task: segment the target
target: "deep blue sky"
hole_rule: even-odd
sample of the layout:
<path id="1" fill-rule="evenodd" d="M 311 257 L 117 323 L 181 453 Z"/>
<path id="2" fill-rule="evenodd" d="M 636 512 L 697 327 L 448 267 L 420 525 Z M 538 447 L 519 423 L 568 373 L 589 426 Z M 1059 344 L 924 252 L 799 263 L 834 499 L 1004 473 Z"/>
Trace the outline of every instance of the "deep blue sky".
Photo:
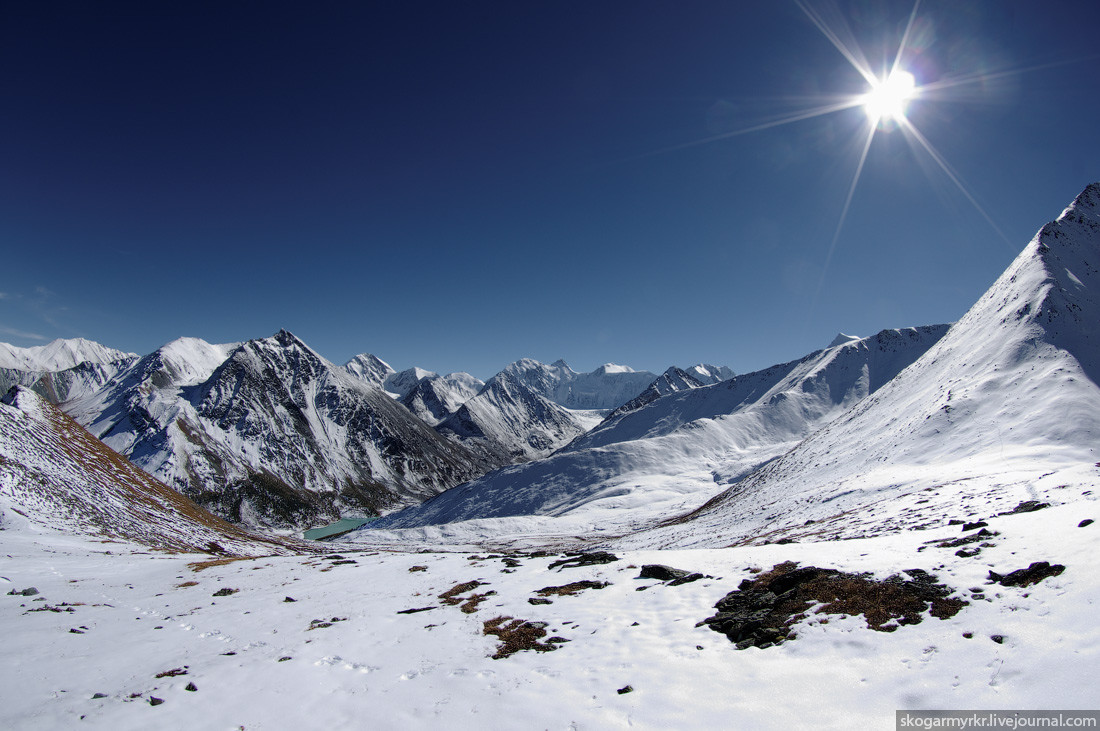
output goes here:
<path id="1" fill-rule="evenodd" d="M 0 340 L 25 347 L 76 335 L 143 354 L 183 334 L 226 343 L 290 329 L 332 361 L 369 351 L 396 366 L 490 375 L 517 358 L 565 359 L 578 371 L 612 361 L 651 371 L 704 361 L 748 372 L 825 346 L 838 331 L 868 335 L 885 328 L 953 321 L 973 303 L 1041 226 L 1100 174 L 1100 3 L 927 0 L 921 4 L 909 64 L 921 85 L 972 74 L 980 80 L 911 102 L 909 116 L 1004 234 L 1003 239 L 927 155 L 913 153 L 900 129 L 876 134 L 831 260 L 828 255 L 868 121 L 860 108 L 664 153 L 659 151 L 747 127 L 864 89 L 862 80 L 794 2 L 645 2 L 105 2 L 7 2 L 0 13 Z M 861 1 L 811 4 L 833 23 L 842 19 L 876 66 L 891 58 L 912 5 Z"/>

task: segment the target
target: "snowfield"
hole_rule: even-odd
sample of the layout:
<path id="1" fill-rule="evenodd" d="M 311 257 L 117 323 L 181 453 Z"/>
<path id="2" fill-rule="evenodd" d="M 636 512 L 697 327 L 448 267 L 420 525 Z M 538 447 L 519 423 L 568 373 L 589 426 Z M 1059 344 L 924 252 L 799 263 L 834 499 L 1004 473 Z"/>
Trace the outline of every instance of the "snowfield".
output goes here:
<path id="1" fill-rule="evenodd" d="M 339 554 L 245 559 L 202 568 L 210 556 L 150 553 L 121 543 L 97 543 L 29 528 L 0 531 L 0 551 L 7 557 L 0 589 L 38 588 L 38 596 L 0 595 L 0 613 L 5 629 L 0 725 L 9 728 L 411 728 L 562 729 L 653 728 L 892 728 L 895 709 L 968 708 L 1096 708 L 1100 699 L 1093 675 L 1100 659 L 1100 628 L 1095 621 L 1100 585 L 1094 566 L 1100 543 L 1100 524 L 1076 527 L 1098 511 L 1091 495 L 1064 505 L 987 521 L 995 536 L 975 559 L 931 543 L 966 536 L 957 524 L 866 539 L 698 550 L 620 552 L 615 563 L 548 569 L 561 556 L 516 556 L 510 563 L 485 552 L 339 550 Z M 778 646 L 738 651 L 724 635 L 695 625 L 714 613 L 713 605 L 757 569 L 785 561 L 885 576 L 916 567 L 931 571 L 969 604 L 946 621 L 930 617 L 890 633 L 871 631 L 860 617 L 813 615 L 797 624 L 798 638 Z M 482 633 L 485 621 L 501 616 L 546 623 L 547 635 L 568 639 L 551 652 L 524 651 L 494 660 L 498 641 Z M 988 571 L 1007 572 L 1041 560 L 1066 566 L 1064 573 L 1024 588 L 988 584 Z M 636 578 L 645 563 L 665 564 L 716 576 L 675 587 Z M 469 593 L 491 593 L 470 614 L 442 602 L 438 595 L 473 579 L 484 583 Z M 532 606 L 536 590 L 586 580 L 611 584 Z"/>

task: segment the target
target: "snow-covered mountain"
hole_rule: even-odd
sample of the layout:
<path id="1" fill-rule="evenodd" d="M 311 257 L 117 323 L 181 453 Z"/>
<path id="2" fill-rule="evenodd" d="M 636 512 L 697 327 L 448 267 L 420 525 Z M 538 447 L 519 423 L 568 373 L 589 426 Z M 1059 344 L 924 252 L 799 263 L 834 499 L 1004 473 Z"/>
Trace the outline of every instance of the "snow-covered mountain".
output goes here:
<path id="1" fill-rule="evenodd" d="M 0 368 L 16 369 L 26 371 L 48 371 L 53 372 L 65 370 L 86 362 L 105 364 L 137 356 L 136 355 L 107 347 L 95 342 L 80 338 L 73 339 L 57 339 L 45 345 L 26 348 L 21 348 L 0 342 Z"/>
<path id="2" fill-rule="evenodd" d="M 931 350 L 879 391 L 778 459 L 716 497 L 682 524 L 656 532 L 643 540 L 682 545 L 711 545 L 753 535 L 846 535 L 886 530 L 899 524 L 934 524 L 948 514 L 963 517 L 1008 509 L 1022 501 L 1054 502 L 1091 491 L 1100 475 L 1100 302 L 1100 183 L 1088 186 L 1056 220 L 1044 226 L 998 280 Z"/>
<path id="3" fill-rule="evenodd" d="M 572 370 L 562 359 L 548 366 L 533 359 L 525 358 L 508 365 L 502 372 L 540 396 L 569 409 L 614 409 L 637 395 L 657 377 L 648 371 L 637 371 L 625 366 L 606 364 L 589 373 L 579 373 Z"/>
<path id="4" fill-rule="evenodd" d="M 331 521 L 343 514 L 369 514 L 409 505 L 483 472 L 486 467 L 476 455 L 437 434 L 381 389 L 320 357 L 292 334 L 282 330 L 273 337 L 229 346 L 212 345 L 196 339 L 177 340 L 144 358 L 93 395 L 67 405 L 68 411 L 99 438 L 163 481 L 228 519 L 250 525 L 301 527 Z"/>
<path id="5" fill-rule="evenodd" d="M 290 546 L 280 541 L 257 537 L 221 520 L 136 467 L 96 439 L 64 413 L 27 388 L 13 387 L 0 403 L 0 528 L 8 529 L 24 521 L 43 527 L 99 537 L 133 541 L 159 549 L 238 555 L 264 555 L 289 552 Z"/>
<path id="6" fill-rule="evenodd" d="M 728 368 L 700 364 L 687 369 L 683 369 L 673 366 L 669 368 L 638 395 L 617 408 L 608 416 L 610 418 L 629 411 L 633 411 L 661 397 L 671 393 L 710 385 L 732 378 L 735 374 Z"/>
<path id="7" fill-rule="evenodd" d="M 21 348 L 0 342 L 0 393 L 6 393 L 13 385 L 31 388 L 54 404 L 89 393 L 100 387 L 116 374 L 137 360 L 137 356 L 117 350 L 83 339 L 58 339 L 46 345 L 29 348 Z"/>
<path id="8" fill-rule="evenodd" d="M 54 404 L 57 404 L 89 394 L 106 384 L 110 379 L 136 362 L 137 355 L 119 360 L 105 363 L 86 361 L 70 368 L 58 371 L 40 370 L 27 371 L 16 369 L 0 368 L 0 391 L 5 392 L 14 386 L 22 386 L 30 388 Z"/>
<path id="9" fill-rule="evenodd" d="M 486 386 L 484 382 L 467 373 L 459 372 L 441 376 L 434 374 L 420 379 L 400 400 L 410 411 L 430 425 L 435 426 L 458 411 L 467 401 L 477 395 Z"/>
<path id="10" fill-rule="evenodd" d="M 932 346 L 948 330 L 946 325 L 883 331 L 877 335 L 812 353 L 805 358 L 703 387 L 676 391 L 628 410 L 620 410 L 549 458 L 494 471 L 418 506 L 372 524 L 372 528 L 418 526 L 472 519 L 535 515 L 561 515 L 598 502 L 600 523 L 631 521 L 630 512 L 618 508 L 643 506 L 647 512 L 691 497 L 697 503 L 720 489 L 718 481 L 733 479 L 778 456 L 883 385 Z"/>
<path id="11" fill-rule="evenodd" d="M 492 377 L 476 395 L 468 399 L 451 415 L 438 424 L 436 430 L 482 454 L 496 466 L 526 461 L 546 456 L 585 432 L 587 428 L 583 421 L 565 408 L 534 391 L 510 367 Z"/>
<path id="12" fill-rule="evenodd" d="M 364 353 L 354 357 L 343 366 L 346 371 L 359 378 L 380 388 L 384 388 L 387 379 L 396 374 L 395 370 L 386 362 L 369 353 Z"/>

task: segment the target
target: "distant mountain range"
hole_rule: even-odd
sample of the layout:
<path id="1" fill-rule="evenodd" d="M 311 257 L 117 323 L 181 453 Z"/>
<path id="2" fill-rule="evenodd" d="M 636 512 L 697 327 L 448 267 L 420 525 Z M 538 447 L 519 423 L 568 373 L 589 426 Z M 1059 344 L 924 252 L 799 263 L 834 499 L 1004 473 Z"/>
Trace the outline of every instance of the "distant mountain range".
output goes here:
<path id="1" fill-rule="evenodd" d="M 516 362 L 486 383 L 465 373 L 441 375 L 418 368 L 398 372 L 373 354 L 360 354 L 341 367 L 332 364 L 284 330 L 271 338 L 219 345 L 182 337 L 141 358 L 83 340 L 59 341 L 35 349 L 3 345 L 0 375 L 3 387 L 26 386 L 63 408 L 105 443 L 178 491 L 232 522 L 264 528 L 298 528 L 326 523 L 345 515 L 375 515 L 408 506 L 497 467 L 546 456 L 588 430 L 610 409 L 652 383 L 654 375 L 608 364 L 590 373 L 576 373 L 562 362 L 549 367 L 528 359 Z M 698 373 L 729 373 L 728 369 L 697 365 Z M 587 404 L 591 409 L 571 409 L 564 404 Z"/>
<path id="2" fill-rule="evenodd" d="M 369 532 L 447 525 L 452 537 L 526 532 L 598 536 L 623 547 L 718 546 L 749 541 L 836 539 L 941 524 L 948 514 L 979 515 L 1074 494 L 1090 495 L 1100 470 L 1100 186 L 1094 183 L 1039 233 L 958 323 L 881 331 L 870 338 L 839 334 L 827 348 L 790 362 L 740 376 L 717 366 L 671 367 L 659 376 L 608 364 L 590 373 L 576 373 L 563 362 L 516 361 L 484 383 L 466 373 L 439 375 L 419 368 L 399 372 L 367 353 L 341 366 L 330 363 L 289 332 L 225 346 L 183 337 L 141 358 L 84 341 L 60 341 L 36 348 L 0 347 L 0 374 L 11 387 L 0 414 L 0 496 L 26 514 L 40 504 L 74 524 L 111 480 L 109 468 L 90 483 L 72 479 L 83 463 L 115 466 L 120 481 L 136 485 L 130 462 L 221 517 L 244 525 L 294 530 L 353 515 L 381 515 Z M 46 401 L 53 401 L 91 433 L 85 437 Z"/>

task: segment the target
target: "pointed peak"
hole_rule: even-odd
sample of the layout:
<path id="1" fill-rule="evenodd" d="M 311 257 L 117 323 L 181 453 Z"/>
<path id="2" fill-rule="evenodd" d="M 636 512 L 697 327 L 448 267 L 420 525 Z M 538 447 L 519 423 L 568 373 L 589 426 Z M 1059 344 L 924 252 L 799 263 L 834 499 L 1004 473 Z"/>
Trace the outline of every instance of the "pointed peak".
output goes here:
<path id="1" fill-rule="evenodd" d="M 567 363 L 564 359 L 560 358 L 551 364 L 551 367 L 571 370 L 570 366 Z"/>
<path id="2" fill-rule="evenodd" d="M 1065 216 L 1068 211 L 1075 211 L 1094 216 L 1100 213 L 1100 182 L 1095 182 L 1088 185 L 1074 200 L 1062 215 Z"/>
<path id="3" fill-rule="evenodd" d="M 831 348 L 840 346 L 863 339 L 862 337 L 843 333 L 838 333 L 836 337 L 831 342 L 826 348 Z"/>

